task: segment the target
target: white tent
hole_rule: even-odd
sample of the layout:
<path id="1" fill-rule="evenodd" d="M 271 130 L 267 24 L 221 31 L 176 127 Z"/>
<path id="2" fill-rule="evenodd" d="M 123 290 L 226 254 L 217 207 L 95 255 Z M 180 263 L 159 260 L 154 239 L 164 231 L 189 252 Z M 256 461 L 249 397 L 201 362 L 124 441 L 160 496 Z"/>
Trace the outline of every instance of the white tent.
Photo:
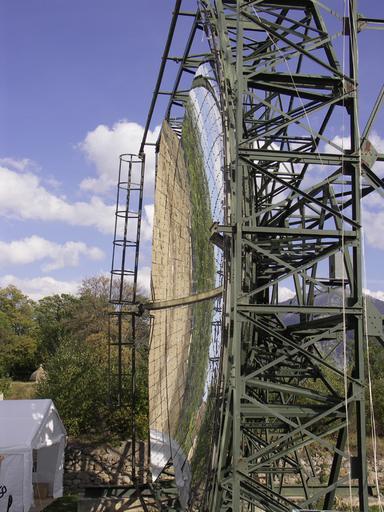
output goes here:
<path id="1" fill-rule="evenodd" d="M 8 512 L 28 512 L 33 504 L 34 500 L 34 488 L 38 484 L 48 490 L 48 494 L 54 498 L 62 496 L 63 490 L 63 478 L 64 452 L 66 441 L 66 432 L 52 401 L 47 399 L 41 400 L 8 400 L 0 401 L 0 512 L 7 512 L 10 502 L 13 501 Z"/>

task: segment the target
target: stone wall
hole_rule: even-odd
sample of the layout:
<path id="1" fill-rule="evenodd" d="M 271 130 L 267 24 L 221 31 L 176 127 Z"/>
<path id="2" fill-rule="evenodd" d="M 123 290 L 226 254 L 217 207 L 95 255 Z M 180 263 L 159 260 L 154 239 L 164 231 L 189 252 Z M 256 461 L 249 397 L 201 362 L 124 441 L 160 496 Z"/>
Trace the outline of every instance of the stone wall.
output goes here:
<path id="1" fill-rule="evenodd" d="M 65 458 L 64 487 L 65 494 L 82 494 L 85 487 L 104 485 L 131 485 L 130 474 L 130 441 L 114 446 L 109 444 L 93 445 L 77 443 L 69 443 L 66 449 Z M 314 459 L 315 471 L 320 479 L 311 484 L 325 484 L 321 476 L 328 474 L 331 461 L 329 456 L 319 454 Z M 147 468 L 147 448 L 144 443 L 140 443 L 138 448 L 139 466 Z M 378 463 L 378 473 L 380 488 L 384 482 L 384 458 L 380 457 Z M 369 459 L 369 485 L 375 485 L 375 475 L 373 471 L 373 461 Z M 293 476 L 290 480 L 286 480 L 285 484 L 300 485 L 300 478 Z M 337 499 L 340 511 L 345 500 Z M 343 467 L 342 474 L 346 474 L 348 469 Z M 146 473 L 144 471 L 142 477 L 145 482 Z M 98 509 L 96 510 L 112 510 L 114 508 Z M 378 501 L 372 498 L 372 505 Z M 305 461 L 301 463 L 306 467 Z"/>
<path id="2" fill-rule="evenodd" d="M 129 485 L 132 483 L 129 475 L 131 471 L 130 456 L 130 442 L 128 441 L 115 446 L 106 443 L 101 445 L 90 445 L 78 443 L 68 443 L 65 454 L 64 479 L 64 490 L 65 494 L 75 494 L 82 493 L 85 487 L 105 485 Z M 138 467 L 146 467 L 146 447 L 144 443 L 138 444 Z M 143 473 L 142 478 L 146 477 Z"/>
<path id="3" fill-rule="evenodd" d="M 152 280 L 154 300 L 167 300 L 190 296 L 192 292 L 191 199 L 191 190 L 183 151 L 179 139 L 165 121 L 162 127 L 157 165 L 153 236 L 152 245 Z M 182 307 L 153 311 L 152 331 L 149 356 L 149 398 L 150 430 L 174 437 L 179 426 L 188 369 L 188 357 L 192 326 L 191 306 Z"/>

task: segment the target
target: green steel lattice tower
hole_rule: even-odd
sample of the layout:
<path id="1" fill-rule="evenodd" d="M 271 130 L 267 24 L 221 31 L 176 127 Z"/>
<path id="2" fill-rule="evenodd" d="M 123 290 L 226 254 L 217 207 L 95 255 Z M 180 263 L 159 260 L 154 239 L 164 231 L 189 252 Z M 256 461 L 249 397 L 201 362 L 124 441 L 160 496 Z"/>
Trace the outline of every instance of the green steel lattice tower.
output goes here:
<path id="1" fill-rule="evenodd" d="M 186 0 L 177 0 L 139 155 L 143 153 L 157 97 L 162 94 L 170 96 L 165 118 L 179 135 L 188 92 L 184 77 L 192 77 L 202 61 L 212 63 L 220 92 L 225 157 L 226 205 L 224 225 L 216 225 L 211 239 L 225 252 L 222 360 L 218 385 L 218 411 L 211 467 L 202 510 L 287 512 L 297 510 L 334 510 L 336 494 L 354 492 L 359 499 L 359 510 L 368 512 L 368 493 L 365 403 L 366 390 L 365 347 L 371 337 L 382 338 L 382 318 L 363 299 L 361 200 L 373 191 L 383 191 L 383 182 L 371 169 L 376 161 L 384 161 L 368 138 L 382 103 L 384 90 L 380 93 L 365 128 L 360 134 L 358 104 L 358 32 L 364 28 L 381 28 L 383 21 L 358 16 L 356 0 L 340 0 L 338 7 L 324 0 L 199 0 L 197 12 L 180 11 Z M 193 22 L 183 55 L 176 57 L 168 56 L 178 16 L 189 16 Z M 160 91 L 164 70 L 169 61 L 180 63 L 172 91 Z M 204 53 L 192 51 L 198 30 L 205 30 L 209 47 Z M 318 455 L 329 457 L 330 467 L 318 468 Z M 286 289 L 294 289 L 294 297 L 285 301 Z"/>
<path id="2" fill-rule="evenodd" d="M 343 19 L 336 16 L 342 31 L 335 43 L 326 28 L 324 16 L 335 16 L 323 4 L 314 0 L 200 1 L 200 13 L 210 42 L 220 86 L 225 138 L 228 191 L 227 224 L 215 227 L 226 253 L 225 332 L 219 433 L 214 451 L 213 474 L 205 509 L 212 511 L 262 510 L 280 512 L 296 510 L 333 510 L 337 492 L 351 483 L 358 488 L 359 510 L 368 511 L 366 443 L 364 346 L 365 342 L 362 272 L 361 198 L 383 185 L 370 168 L 377 159 L 383 160 L 369 142 L 369 131 L 382 98 L 378 102 L 364 132 L 359 133 L 357 32 L 365 21 L 357 16 L 355 1 L 347 2 Z M 318 453 L 327 453 L 332 462 L 328 474 L 319 475 L 315 460 Z M 294 286 L 295 296 L 291 302 L 283 301 L 284 286 Z M 331 140 L 332 127 L 341 130 L 343 125 L 343 141 Z M 376 334 L 374 325 L 367 334 Z"/>

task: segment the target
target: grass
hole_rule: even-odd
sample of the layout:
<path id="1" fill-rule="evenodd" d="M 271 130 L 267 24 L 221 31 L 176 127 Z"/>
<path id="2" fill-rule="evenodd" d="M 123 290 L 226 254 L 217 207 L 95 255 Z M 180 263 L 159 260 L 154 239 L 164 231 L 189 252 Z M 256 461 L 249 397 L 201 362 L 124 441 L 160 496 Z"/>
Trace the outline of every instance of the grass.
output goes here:
<path id="1" fill-rule="evenodd" d="M 36 385 L 34 382 L 30 382 L 12 381 L 10 384 L 10 390 L 6 393 L 5 398 L 8 399 L 15 399 L 19 400 L 26 399 L 31 399 L 35 398 L 36 394 Z"/>
<path id="2" fill-rule="evenodd" d="M 65 496 L 57 499 L 47 507 L 44 510 L 48 512 L 77 512 L 77 503 L 79 498 L 76 496 Z"/>
<path id="3" fill-rule="evenodd" d="M 374 505 L 369 507 L 369 512 L 381 512 L 381 510 L 379 506 L 378 505 Z M 355 512 L 361 512 L 360 509 L 360 507 L 353 507 L 352 510 L 348 508 L 348 511 Z M 346 509 L 346 505 L 343 505 L 343 508 L 340 508 L 340 511 L 345 511 Z"/>

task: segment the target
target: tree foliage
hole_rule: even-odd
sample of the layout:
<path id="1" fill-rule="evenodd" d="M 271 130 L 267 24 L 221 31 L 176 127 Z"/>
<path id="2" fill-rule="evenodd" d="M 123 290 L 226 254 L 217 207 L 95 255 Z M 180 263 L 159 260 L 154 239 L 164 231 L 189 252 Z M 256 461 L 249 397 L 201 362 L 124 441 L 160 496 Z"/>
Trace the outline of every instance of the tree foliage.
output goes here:
<path id="1" fill-rule="evenodd" d="M 38 384 L 38 396 L 42 398 L 52 398 L 63 420 L 69 434 L 75 436 L 88 432 L 91 433 L 96 431 L 105 414 L 107 398 L 107 381 L 102 354 L 90 344 L 74 337 L 63 338 L 55 353 L 47 360 L 46 367 L 47 377 Z"/>
<path id="2" fill-rule="evenodd" d="M 129 355 L 125 357 L 125 373 L 124 378 L 125 402 L 121 408 L 110 410 L 110 392 L 114 385 L 114 363 L 112 359 L 112 375 L 109 371 L 108 345 L 109 319 L 109 279 L 103 275 L 84 280 L 80 288 L 78 297 L 66 296 L 56 296 L 44 298 L 38 305 L 40 323 L 44 325 L 44 317 L 48 323 L 42 331 L 47 335 L 41 340 L 40 353 L 45 355 L 44 362 L 47 378 L 38 385 L 38 396 L 53 399 L 70 435 L 76 436 L 89 435 L 115 435 L 122 438 L 129 436 L 131 422 L 130 397 L 130 364 Z M 147 399 L 147 353 L 149 330 L 148 319 L 142 318 L 137 321 L 137 395 L 136 405 L 139 434 L 144 436 L 147 429 L 148 406 Z M 126 331 L 130 332 L 130 325 L 125 325 Z"/>
<path id="3" fill-rule="evenodd" d="M 126 374 L 124 378 L 124 386 L 126 390 L 125 403 L 120 409 L 111 409 L 109 387 L 114 387 L 114 381 L 109 374 L 108 348 L 109 318 L 109 278 L 105 276 L 96 276 L 83 281 L 77 296 L 66 294 L 58 294 L 46 297 L 35 303 L 12 285 L 0 290 L 0 392 L 9 392 L 9 377 L 18 380 L 28 380 L 31 373 L 42 363 L 48 377 L 37 385 L 37 397 L 53 399 L 70 435 L 75 436 L 117 436 L 123 438 L 129 436 L 131 422 L 130 397 L 130 364 L 129 353 L 125 358 Z M 147 357 L 149 330 L 149 320 L 144 317 L 137 320 L 137 370 L 136 377 L 137 387 L 136 406 L 139 435 L 146 435 L 148 419 L 147 382 Z M 125 320 L 126 332 L 130 331 L 129 320 Z"/>
<path id="4" fill-rule="evenodd" d="M 384 436 L 384 376 L 383 372 L 384 364 L 384 351 L 382 345 L 374 338 L 369 341 L 370 347 L 369 367 L 370 373 L 371 387 L 376 428 L 376 433 L 380 436 Z M 371 408 L 369 386 L 367 386 L 366 393 L 366 412 L 370 429 L 372 428 L 371 421 Z"/>
<path id="5" fill-rule="evenodd" d="M 38 356 L 41 362 L 45 361 L 56 352 L 59 347 L 62 340 L 75 332 L 73 324 L 77 314 L 77 310 L 79 303 L 78 298 L 68 294 L 55 295 L 44 297 L 38 302 L 35 308 L 35 318 L 38 328 L 39 341 Z"/>
<path id="6" fill-rule="evenodd" d="M 23 378 L 27 376 L 31 368 L 36 367 L 36 360 L 38 344 L 38 335 L 36 323 L 34 319 L 34 303 L 19 290 L 13 286 L 9 286 L 0 290 L 0 345 L 1 349 L 0 370 L 0 375 L 8 375 L 14 378 Z"/>

